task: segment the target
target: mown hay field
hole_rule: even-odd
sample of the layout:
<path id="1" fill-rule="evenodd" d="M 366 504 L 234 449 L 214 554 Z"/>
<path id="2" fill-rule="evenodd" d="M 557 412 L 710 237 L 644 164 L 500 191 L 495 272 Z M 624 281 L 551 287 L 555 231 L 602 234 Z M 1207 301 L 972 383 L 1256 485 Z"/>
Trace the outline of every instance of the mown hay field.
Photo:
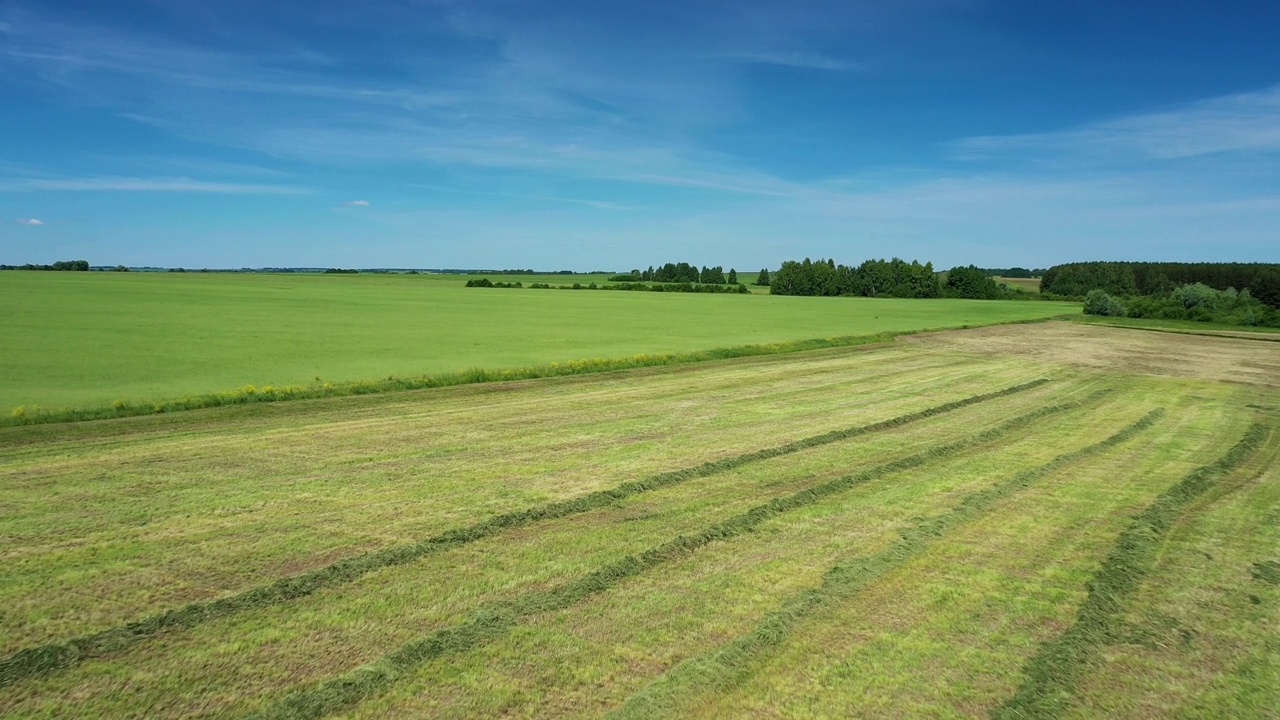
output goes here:
<path id="1" fill-rule="evenodd" d="M 460 276 L 47 272 L 5 271 L 0 280 L 0 411 L 108 407 L 116 403 L 154 402 L 251 386 L 282 388 L 465 371 L 477 367 L 499 370 L 584 359 L 695 351 L 741 345 L 1027 320 L 1078 312 L 1079 304 L 942 300 L 843 299 L 665 293 L 466 288 Z"/>
<path id="2" fill-rule="evenodd" d="M 0 712 L 9 717 L 761 717 L 1273 717 L 1280 688 L 1280 384 L 1274 343 L 1050 323 L 927 335 L 885 344 L 572 377 L 213 409 L 119 420 L 0 428 L 0 551 L 6 570 L 0 596 Z"/>

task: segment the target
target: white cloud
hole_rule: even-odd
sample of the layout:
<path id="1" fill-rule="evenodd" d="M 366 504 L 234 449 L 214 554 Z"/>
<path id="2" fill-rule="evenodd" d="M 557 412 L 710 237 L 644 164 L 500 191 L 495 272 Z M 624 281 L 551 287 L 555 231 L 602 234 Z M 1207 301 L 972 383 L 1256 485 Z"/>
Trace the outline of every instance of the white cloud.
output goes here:
<path id="1" fill-rule="evenodd" d="M 366 207 L 370 206 L 370 202 L 366 200 L 354 200 L 354 201 L 343 202 L 344 206 L 353 207 Z"/>
<path id="2" fill-rule="evenodd" d="M 19 224 L 31 226 L 42 226 L 46 223 L 36 218 L 23 218 L 17 220 L 18 225 Z"/>

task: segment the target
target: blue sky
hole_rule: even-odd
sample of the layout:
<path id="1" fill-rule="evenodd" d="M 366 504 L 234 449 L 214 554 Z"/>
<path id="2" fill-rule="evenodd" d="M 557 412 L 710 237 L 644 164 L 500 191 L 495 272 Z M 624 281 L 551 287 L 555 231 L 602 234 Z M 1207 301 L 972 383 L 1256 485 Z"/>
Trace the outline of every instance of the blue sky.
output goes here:
<path id="1" fill-rule="evenodd" d="M 53 3 L 0 0 L 0 263 L 83 258 L 93 263 L 201 267 L 269 266 L 627 268 L 674 260 L 757 269 L 791 258 L 829 256 L 848 262 L 893 255 L 950 264 L 1042 266 L 1081 258 L 1280 261 L 1280 2 L 895 0 L 856 2 L 328 2 L 161 0 Z"/>

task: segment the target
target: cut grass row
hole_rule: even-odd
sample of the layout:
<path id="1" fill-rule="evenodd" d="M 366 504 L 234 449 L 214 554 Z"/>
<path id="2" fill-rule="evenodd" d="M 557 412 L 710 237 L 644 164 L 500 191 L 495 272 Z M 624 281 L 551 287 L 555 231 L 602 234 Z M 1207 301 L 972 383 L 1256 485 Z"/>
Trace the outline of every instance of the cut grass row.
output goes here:
<path id="1" fill-rule="evenodd" d="M 724 688 L 736 682 L 760 656 L 785 641 L 795 627 L 818 607 L 842 601 L 876 579 L 923 552 L 955 526 L 981 515 L 1002 499 L 1026 488 L 1041 477 L 1070 467 L 1079 461 L 1130 440 L 1157 422 L 1166 412 L 1157 408 L 1106 439 L 1059 456 L 1049 462 L 1006 478 L 990 487 L 968 494 L 950 511 L 921 520 L 901 531 L 901 539 L 873 555 L 838 562 L 825 573 L 821 586 L 801 592 L 784 600 L 779 609 L 766 616 L 757 628 L 726 643 L 712 652 L 682 663 L 628 699 L 612 716 L 620 718 L 648 718 L 673 715 L 678 706 L 693 694 Z"/>
<path id="2" fill-rule="evenodd" d="M 681 717 L 700 718 L 761 716 L 982 717 L 1016 692 L 1023 663 L 1041 644 L 1067 629 L 1087 593 L 1086 583 L 1130 519 L 1173 483 L 1199 466 L 1214 461 L 1244 433 L 1253 414 L 1240 411 L 1250 394 L 1229 391 L 1210 401 L 1207 384 L 1125 382 L 1113 375 L 1123 394 L 1097 410 L 1075 415 L 1049 432 L 1037 428 L 1031 439 L 1057 451 L 1024 460 L 1011 451 L 1004 466 L 987 464 L 984 475 L 993 480 L 1053 459 L 1057 454 L 1102 439 L 1156 405 L 1169 409 L 1164 419 L 1139 438 L 1039 480 L 1027 489 L 1006 498 L 985 514 L 959 526 L 925 552 L 869 584 L 848 600 L 823 607 L 811 614 L 777 650 L 762 658 L 746 680 L 724 691 L 702 694 L 681 707 Z M 709 651 L 725 639 L 756 627 L 747 622 L 696 650 L 675 655 L 677 661 Z M 948 510 L 961 496 L 955 493 L 948 503 L 914 515 L 928 517 Z M 791 593 L 819 585 L 821 578 L 812 578 Z M 834 564 L 843 554 L 831 553 L 824 565 Z M 1060 437 L 1080 444 L 1058 445 Z M 975 482 L 965 492 L 983 488 Z"/>
<path id="3" fill-rule="evenodd" d="M 684 469 L 664 472 L 565 501 L 555 502 L 497 516 L 488 520 L 441 533 L 420 542 L 388 548 L 342 560 L 322 568 L 286 578 L 213 601 L 198 602 L 84 636 L 24 649 L 0 661 L 0 688 L 25 678 L 50 672 L 93 658 L 114 653 L 136 642 L 169 631 L 188 628 L 251 609 L 290 601 L 329 587 L 351 582 L 375 570 L 411 562 L 425 555 L 457 547 L 513 529 L 606 506 L 632 496 L 804 450 L 902 426 L 962 408 L 1034 389 L 1050 382 L 1044 378 L 977 395 L 877 422 L 833 431 L 776 446 L 704 463 Z"/>
<path id="4" fill-rule="evenodd" d="M 1198 468 L 1162 494 L 1125 529 L 1089 584 L 1089 594 L 1079 609 L 1074 624 L 1062 635 L 1043 646 L 1027 663 L 1024 669 L 1025 680 L 1014 695 L 991 714 L 1002 720 L 1058 717 L 1069 707 L 1076 682 L 1102 646 L 1113 639 L 1127 601 L 1149 571 L 1169 529 L 1187 510 L 1192 503 L 1214 487 L 1216 483 L 1240 466 L 1263 445 L 1272 430 L 1265 423 L 1254 423 L 1236 444 L 1215 462 Z"/>
<path id="5" fill-rule="evenodd" d="M 1040 405 L 1116 385 L 1112 382 L 1056 383 L 892 431 L 822 447 L 634 497 L 587 513 L 535 525 L 365 576 L 361 580 L 285 604 L 259 609 L 137 644 L 122 652 L 0 690 L 0 703 L 23 717 L 56 717 L 58 704 L 73 696 L 93 698 L 80 706 L 86 714 L 116 716 L 136 713 L 174 717 L 196 714 L 242 715 L 297 689 L 372 661 L 416 636 L 465 621 L 477 608 L 569 580 L 682 534 L 688 535 L 751 507 L 836 477 L 964 437 Z M 620 703 L 637 683 L 657 671 L 643 646 L 627 649 L 630 671 L 605 682 L 597 672 L 624 658 L 616 643 L 658 620 L 652 606 L 671 596 L 676 606 L 661 612 L 667 622 L 687 624 L 707 606 L 720 612 L 683 630 L 675 647 L 694 652 L 705 644 L 698 637 L 720 637 L 730 618 L 757 618 L 776 599 L 815 582 L 842 546 L 857 545 L 873 552 L 896 538 L 896 529 L 914 517 L 942 511 L 961 492 L 979 488 L 985 480 L 1056 456 L 1050 437 L 1071 437 L 1078 422 L 1090 423 L 1089 441 L 1101 439 L 1151 408 L 1144 400 L 1136 411 L 1132 395 L 1117 387 L 1103 402 L 1039 422 L 1025 434 L 957 456 L 939 473 L 906 471 L 789 514 L 731 542 L 715 544 L 574 607 L 527 620 L 496 641 L 425 664 L 388 691 L 350 710 L 354 717 L 436 717 L 420 704 L 460 699 L 470 708 L 461 717 L 495 717 L 516 685 L 534 694 L 513 717 L 552 717 L 576 700 L 597 708 Z M 578 646 L 594 650 L 574 660 L 553 660 L 554 648 L 526 652 L 522 645 L 548 628 L 574 634 L 599 625 L 610 615 L 611 632 Z M 869 422 L 922 407 L 923 396 L 909 406 L 876 405 L 841 423 Z M 458 668 L 474 666 L 481 657 L 480 685 L 459 684 Z M 507 676 L 503 663 L 528 660 L 531 671 Z M 765 583 L 744 600 L 734 591 L 745 582 Z M 991 388 L 990 384 L 932 400 L 934 404 Z M 708 584 L 682 588 L 688 573 L 713 580 Z M 719 572 L 725 562 L 742 569 L 735 580 Z M 559 673 L 580 677 L 587 685 L 561 684 Z M 74 632 L 47 635 L 29 644 L 75 636 Z M 418 707 L 383 711 L 384 706 L 407 702 Z M 690 454 L 690 465 L 714 458 Z M 756 446 L 772 434 L 753 433 Z M 668 460 L 685 454 L 660 452 Z M 674 648 L 650 646 L 660 654 Z"/>
<path id="6" fill-rule="evenodd" d="M 1280 465 L 1274 461 L 1280 451 L 1280 433 L 1274 433 L 1259 456 L 1196 501 L 1169 532 L 1156 564 L 1126 605 L 1124 628 L 1075 685 L 1072 702 L 1064 717 L 1085 719 L 1104 714 L 1119 718 L 1190 717 L 1215 718 L 1262 718 L 1275 716 L 1280 692 L 1280 581 L 1280 574 L 1268 575 L 1262 568 L 1280 566 Z"/>
<path id="7" fill-rule="evenodd" d="M 365 552 L 408 543 L 514 511 L 575 497 L 684 465 L 690 466 L 846 427 L 865 424 L 1033 379 L 1036 368 L 1012 363 L 962 364 L 897 344 L 870 349 L 824 351 L 802 358 L 783 356 L 639 371 L 615 377 L 590 377 L 251 407 L 111 422 L 7 429 L 0 437 L 47 437 L 49 441 L 0 456 L 0 473 L 6 486 L 0 554 L 10 580 L 0 587 L 0 602 L 5 608 L 0 658 L 21 648 L 75 637 L 196 601 L 208 601 Z M 897 436 L 907 439 L 1005 414 L 980 406 L 960 411 L 966 419 L 937 418 Z M 1027 407 L 1065 390 L 1052 383 L 998 404 Z M 893 447 L 883 435 L 846 445 L 855 456 Z M 793 462 L 777 460 L 751 471 L 769 473 Z"/>
<path id="8" fill-rule="evenodd" d="M 1037 420 L 1091 404 L 1106 394 L 1105 390 L 1077 400 L 1046 406 L 964 439 L 832 480 L 756 507 L 690 535 L 682 535 L 636 555 L 631 555 L 578 578 L 546 590 L 530 592 L 512 600 L 492 604 L 472 614 L 469 620 L 410 641 L 376 661 L 335 678 L 305 687 L 253 715 L 262 718 L 318 718 L 354 705 L 387 688 L 425 661 L 472 648 L 502 635 L 523 620 L 537 614 L 568 608 L 587 598 L 609 590 L 621 582 L 692 553 L 712 543 L 724 541 L 750 531 L 769 520 L 893 473 L 914 469 L 977 446 L 987 444 L 1024 429 Z"/>

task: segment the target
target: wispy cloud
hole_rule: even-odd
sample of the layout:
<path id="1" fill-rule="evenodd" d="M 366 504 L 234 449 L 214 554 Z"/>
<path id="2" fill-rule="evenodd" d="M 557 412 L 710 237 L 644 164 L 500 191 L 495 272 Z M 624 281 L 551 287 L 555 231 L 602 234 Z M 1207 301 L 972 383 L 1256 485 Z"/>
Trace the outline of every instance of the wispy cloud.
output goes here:
<path id="1" fill-rule="evenodd" d="M 1187 244 L 1199 237 L 1274 238 L 1280 182 L 1280 86 L 1046 132 L 971 137 L 912 150 L 911 165 L 868 170 L 858 152 L 832 151 L 849 161 L 807 163 L 803 154 L 824 141 L 825 119 L 880 112 L 871 94 L 832 93 L 836 107 L 778 106 L 776 89 L 755 70 L 795 68 L 795 81 L 839 90 L 891 69 L 885 58 L 911 52 L 887 32 L 889 19 L 967 0 L 877 0 L 789 5 L 747 0 L 731 11 L 685 3 L 675 24 L 658 4 L 636 4 L 621 15 L 611 4 L 571 9 L 511 2 L 395 2 L 385 14 L 342 3 L 318 3 L 315 14 L 287 24 L 245 19 L 242 5 L 163 0 L 167 12 L 191 22 L 175 33 L 102 14 L 98 25 L 72 25 L 50 12 L 9 13 L 18 3 L 0 1 L 0 79 L 102 114 L 105 126 L 131 120 L 142 137 L 164 138 L 141 156 L 72 154 L 33 168 L 0 164 L 0 192 L 93 191 L 295 195 L 320 187 L 333 214 L 354 220 L 341 233 L 383 231 L 385 223 L 404 222 L 386 234 L 419 251 L 423 234 L 474 253 L 483 240 L 518 257 L 555 247 L 605 248 L 624 258 L 641 246 L 675 255 L 701 241 L 730 257 L 749 239 L 752 255 L 770 263 L 798 252 L 846 258 L 885 252 L 996 263 L 1053 260 L 1048 251 L 1018 255 L 1049 242 L 1068 248 L 1081 236 L 1122 247 L 1128 237 L 1168 237 Z M 332 229 L 294 215 L 301 247 Z M 795 150 L 810 107 L 819 113 L 811 143 Z M 211 16 L 211 31 L 183 13 Z M 380 201 L 352 200 L 354 187 Z M 1263 182 L 1243 182 L 1243 164 Z M 836 166 L 842 178 L 816 177 Z M 459 194 L 519 201 L 460 199 Z M 352 42 L 328 42 L 338 30 Z M 209 157 L 163 157 L 169 151 Z M 356 247 L 345 234 L 334 246 Z M 632 23 L 630 12 L 655 14 Z"/>
<path id="2" fill-rule="evenodd" d="M 277 180 L 296 177 L 295 173 L 276 168 L 267 167 L 260 163 L 235 162 L 222 159 L 182 156 L 109 154 L 89 157 L 92 161 L 104 163 L 116 168 L 127 168 L 130 174 L 165 176 L 196 174 L 202 176 L 243 179 L 251 178 L 259 182 L 267 178 Z M 14 171 L 7 174 L 16 175 L 30 175 L 35 173 Z"/>
<path id="3" fill-rule="evenodd" d="M 1140 160 L 1174 160 L 1221 153 L 1280 152 L 1280 84 L 1260 91 L 1214 98 L 1159 112 L 1137 114 L 1056 132 L 1001 136 L 982 136 L 963 139 L 953 144 L 954 156 L 960 159 L 1021 158 L 1045 158 L 1076 163 L 1110 162 Z"/>
<path id="4" fill-rule="evenodd" d="M 21 218 L 16 221 L 18 224 L 30 226 L 42 226 L 46 224 L 39 219 L 35 218 Z"/>
<path id="5" fill-rule="evenodd" d="M 733 116 L 737 105 L 723 64 L 699 62 L 700 49 L 674 49 L 660 58 L 621 36 L 604 57 L 572 32 L 544 22 L 526 23 L 479 6 L 467 8 L 467 31 L 452 26 L 450 33 L 474 33 L 480 26 L 494 51 L 462 60 L 391 54 L 401 66 L 382 76 L 332 72 L 332 59 L 317 60 L 305 52 L 259 53 L 200 47 L 117 29 L 67 25 L 27 15 L 21 39 L 0 44 L 0 61 L 25 68 L 25 75 L 55 84 L 118 115 L 185 138 L 313 164 L 374 164 L 399 161 L 501 167 L 557 168 L 566 171 L 678 150 L 689 142 L 686 132 Z M 433 12 L 422 10 L 414 18 L 427 21 Z M 788 62 L 806 61 L 799 55 L 782 59 Z"/>
<path id="6" fill-rule="evenodd" d="M 308 194 L 309 190 L 294 186 L 202 181 L 185 178 L 148 178 L 109 176 L 96 176 L 81 178 L 30 178 L 0 179 L 0 191 L 122 191 L 145 192 L 184 192 L 230 194 L 290 195 Z"/>
<path id="7" fill-rule="evenodd" d="M 759 51 L 757 52 L 741 52 L 727 53 L 722 56 L 727 59 L 745 63 L 827 71 L 847 72 L 865 69 L 866 64 L 838 59 L 815 53 L 802 51 Z"/>
<path id="8" fill-rule="evenodd" d="M 569 197 L 508 192 L 487 191 L 427 184 L 414 184 L 414 186 L 435 192 L 493 197 L 501 197 L 514 199 L 580 205 L 605 210 L 636 210 L 636 206 L 607 201 Z"/>

